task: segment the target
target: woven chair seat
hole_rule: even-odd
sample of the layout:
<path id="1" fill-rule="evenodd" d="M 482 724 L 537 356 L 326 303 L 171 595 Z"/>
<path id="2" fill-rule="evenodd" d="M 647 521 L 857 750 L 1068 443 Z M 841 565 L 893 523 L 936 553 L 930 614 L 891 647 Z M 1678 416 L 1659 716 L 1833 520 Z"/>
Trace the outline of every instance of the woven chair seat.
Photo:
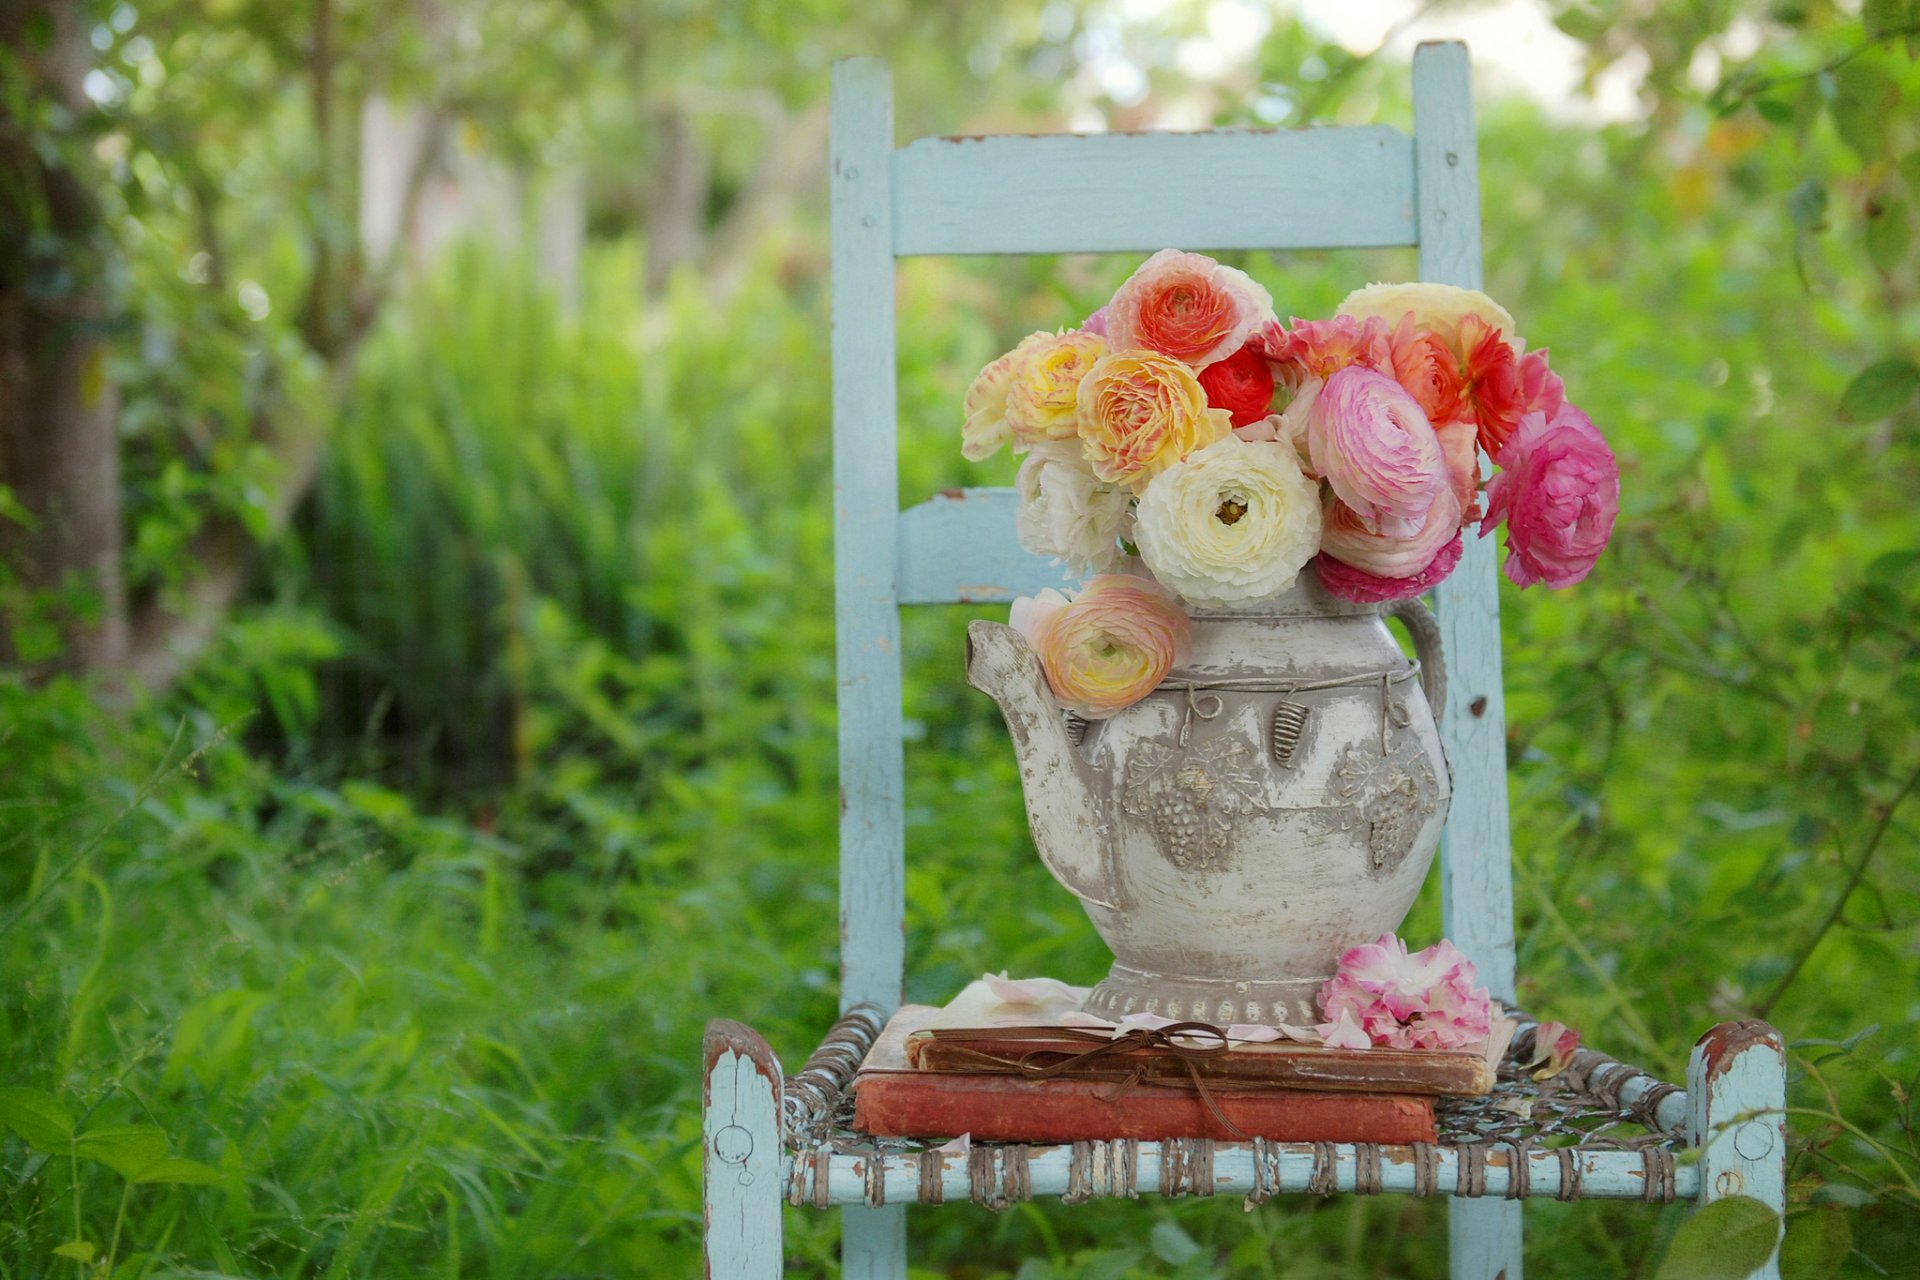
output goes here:
<path id="1" fill-rule="evenodd" d="M 971 1201 L 996 1210 L 1035 1196 L 1058 1196 L 1068 1203 L 1108 1197 L 1239 1194 L 1252 1206 L 1278 1194 L 1397 1193 L 1475 1198 L 1636 1199 L 1655 1203 L 1698 1197 L 1698 1165 L 1684 1158 L 1685 1091 L 1595 1050 L 1581 1049 L 1565 1071 L 1539 1082 L 1522 1066 L 1532 1055 L 1535 1022 L 1524 1015 L 1489 1095 L 1437 1100 L 1439 1142 L 1434 1144 L 1168 1140 L 1095 1140 L 1054 1144 L 970 1143 L 963 1149 L 929 1140 L 872 1137 L 853 1130 L 853 1075 L 882 1027 L 878 1011 L 858 1007 L 842 1017 L 800 1071 L 784 1082 L 782 1109 L 787 1142 L 786 1199 L 797 1206 Z"/>

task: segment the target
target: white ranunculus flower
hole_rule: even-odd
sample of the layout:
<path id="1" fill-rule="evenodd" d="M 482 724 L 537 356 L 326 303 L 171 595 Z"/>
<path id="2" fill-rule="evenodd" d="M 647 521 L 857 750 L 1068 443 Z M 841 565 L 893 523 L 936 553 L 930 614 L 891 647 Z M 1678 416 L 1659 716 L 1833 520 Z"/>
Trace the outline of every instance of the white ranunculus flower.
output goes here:
<path id="1" fill-rule="evenodd" d="M 1135 537 L 1143 560 L 1157 579 L 1194 605 L 1217 607 L 1243 605 L 1267 599 L 1292 586 L 1299 572 L 1319 549 L 1322 518 L 1317 485 L 1302 472 L 1295 449 L 1278 442 L 1251 443 L 1230 437 L 1193 453 L 1152 480 L 1139 502 Z"/>
<path id="2" fill-rule="evenodd" d="M 1078 440 L 1036 443 L 1020 466 L 1015 485 L 1017 498 L 1016 529 L 1021 546 L 1032 553 L 1060 560 L 1074 577 L 1105 572 L 1119 556 L 1118 540 L 1128 513 L 1131 491 L 1099 480 L 1085 459 Z"/>
<path id="3" fill-rule="evenodd" d="M 1503 331 L 1510 343 L 1518 342 L 1513 315 L 1483 292 L 1435 283 L 1419 282 L 1415 283 L 1375 283 L 1350 293 L 1335 313 L 1340 316 L 1350 316 L 1363 321 L 1371 317 L 1381 317 L 1391 332 L 1410 313 L 1416 328 L 1432 331 L 1459 357 L 1467 354 L 1461 349 L 1460 324 L 1467 315 L 1477 315 L 1492 327 Z"/>

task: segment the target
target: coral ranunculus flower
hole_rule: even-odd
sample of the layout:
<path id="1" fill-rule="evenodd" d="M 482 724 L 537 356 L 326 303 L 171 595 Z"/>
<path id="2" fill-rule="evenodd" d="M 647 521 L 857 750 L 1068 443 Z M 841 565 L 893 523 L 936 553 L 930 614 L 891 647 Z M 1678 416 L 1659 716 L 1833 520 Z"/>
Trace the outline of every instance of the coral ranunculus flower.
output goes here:
<path id="1" fill-rule="evenodd" d="M 1092 719 L 1105 719 L 1139 701 L 1159 685 L 1173 665 L 1189 651 L 1192 625 L 1179 604 L 1165 588 L 1149 579 L 1125 575 L 1098 575 L 1071 599 L 1052 589 L 1014 601 L 1011 622 L 1034 649 L 1052 692 L 1062 707 Z"/>
<path id="2" fill-rule="evenodd" d="M 1321 520 L 1317 486 L 1302 473 L 1294 450 L 1284 443 L 1249 443 L 1231 436 L 1198 451 L 1154 478 L 1139 502 L 1135 535 L 1142 558 L 1157 578 L 1189 602 L 1201 606 L 1233 606 L 1265 600 L 1294 585 L 1299 571 L 1318 550 Z"/>
<path id="3" fill-rule="evenodd" d="M 1208 408 L 1205 391 L 1190 368 L 1179 360 L 1149 351 L 1135 349 L 1113 351 L 1094 364 L 1078 388 L 1078 432 L 1094 472 L 1103 481 L 1140 488 L 1154 475 L 1194 451 L 1230 433 L 1229 413 Z"/>
<path id="4" fill-rule="evenodd" d="M 1392 375 L 1413 396 L 1436 428 L 1461 416 L 1464 408 L 1461 362 L 1435 333 L 1416 329 L 1410 315 L 1401 321 L 1392 338 Z"/>
<path id="5" fill-rule="evenodd" d="M 1619 507 L 1620 477 L 1617 462 L 1604 439 L 1585 414 L 1568 403 L 1550 421 L 1543 413 L 1526 414 L 1501 455 L 1501 469 L 1487 485 L 1488 512 L 1480 528 L 1483 537 L 1503 520 L 1508 526 L 1508 555 L 1502 567 L 1507 577 L 1522 588 L 1539 582 L 1558 589 L 1572 585 L 1586 577 L 1610 538 Z"/>
<path id="6" fill-rule="evenodd" d="M 1391 537 L 1409 537 L 1421 529 L 1435 495 L 1448 486 L 1448 470 L 1438 435 L 1415 399 L 1389 376 L 1352 365 L 1331 375 L 1314 401 L 1308 417 L 1307 442 L 1313 469 L 1331 484 L 1334 492 L 1371 529 Z"/>
<path id="7" fill-rule="evenodd" d="M 1021 344 L 1026 354 L 1014 367 L 1006 401 L 1006 416 L 1013 433 L 1015 452 L 1020 452 L 1044 440 L 1072 440 L 1077 433 L 1077 389 L 1095 362 L 1109 350 L 1104 337 L 1076 330 Z"/>
<path id="8" fill-rule="evenodd" d="M 1477 425 L 1479 444 L 1496 463 L 1527 405 L 1520 370 L 1520 361 L 1506 334 L 1474 315 L 1463 318 L 1460 327 L 1461 340 L 1465 345 L 1466 396 Z"/>
<path id="9" fill-rule="evenodd" d="M 1339 370 L 1355 365 L 1389 374 L 1393 373 L 1392 326 L 1377 317 L 1362 319 L 1343 317 L 1311 322 L 1294 317 L 1292 330 L 1278 336 L 1264 335 L 1270 357 L 1289 386 L 1297 387 L 1309 379 L 1326 379 Z"/>
<path id="10" fill-rule="evenodd" d="M 1242 272 L 1202 255 L 1165 249 L 1153 255 L 1124 282 L 1104 310 L 1103 323 L 1113 349 L 1142 348 L 1175 358 L 1198 370 L 1235 353 L 1272 313 L 1272 300 L 1266 289 Z"/>
<path id="11" fill-rule="evenodd" d="M 1415 329 L 1432 332 L 1462 360 L 1468 354 L 1459 332 L 1462 320 L 1471 314 L 1511 336 L 1517 332 L 1512 315 L 1483 292 L 1440 284 L 1420 282 L 1395 284 L 1376 283 L 1351 293 L 1338 308 L 1335 315 L 1363 320 L 1374 316 L 1382 319 L 1389 331 L 1396 330 L 1404 318 L 1411 314 Z"/>
<path id="12" fill-rule="evenodd" d="M 1249 344 L 1227 358 L 1208 366 L 1197 376 L 1212 407 L 1224 409 L 1230 413 L 1232 427 L 1239 428 L 1260 420 L 1270 412 L 1276 382 L 1267 360 Z"/>

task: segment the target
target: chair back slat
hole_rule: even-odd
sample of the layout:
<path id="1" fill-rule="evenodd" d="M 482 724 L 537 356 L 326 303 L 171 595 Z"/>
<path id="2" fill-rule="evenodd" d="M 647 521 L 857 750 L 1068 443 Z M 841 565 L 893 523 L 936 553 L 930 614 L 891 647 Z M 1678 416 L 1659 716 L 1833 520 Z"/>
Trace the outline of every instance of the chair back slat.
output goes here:
<path id="1" fill-rule="evenodd" d="M 898 599 L 895 582 L 898 514 L 898 460 L 892 203 L 888 164 L 892 149 L 891 79 L 883 63 L 869 58 L 836 62 L 833 71 L 830 174 L 832 256 L 835 567 L 839 740 L 842 1008 L 869 1001 L 891 1012 L 901 1000 L 904 966 L 904 777 Z"/>
<path id="2" fill-rule="evenodd" d="M 1442 731 L 1454 772 L 1453 796 L 1440 859 L 1444 933 L 1472 959 L 1493 996 L 1511 1003 L 1514 997 L 1514 941 L 1504 715 L 1495 545 L 1491 539 L 1468 535 L 1462 562 L 1433 593 L 1449 677 Z M 1415 153 L 1421 280 L 1477 289 L 1483 284 L 1477 158 L 1466 48 L 1450 43 L 1423 46 L 1414 63 Z"/>
<path id="3" fill-rule="evenodd" d="M 946 491 L 901 513 L 898 583 L 900 604 L 1003 603 L 1045 588 L 1068 589 L 1074 585 L 1060 565 L 1022 549 L 1015 530 L 1016 496 L 1011 488 L 972 488 Z"/>
<path id="4" fill-rule="evenodd" d="M 1169 246 L 1212 250 L 1406 246 L 1416 242 L 1411 138 L 1388 126 L 1273 131 L 1229 130 L 1200 134 L 1160 133 L 924 138 L 893 153 L 894 251 L 901 256 L 943 254 L 1021 254 L 1068 252 L 1148 252 Z"/>
<path id="5" fill-rule="evenodd" d="M 1010 490 L 962 490 L 898 511 L 894 258 L 927 254 L 1299 248 L 1418 244 L 1421 279 L 1478 288 L 1481 272 L 1476 154 L 1465 47 L 1424 45 L 1414 59 L 1415 134 L 1375 127 L 1291 131 L 923 140 L 893 149 L 890 82 L 884 63 L 858 58 L 834 66 L 832 169 L 835 551 L 840 735 L 842 1002 L 896 1007 L 902 994 L 904 847 L 899 607 L 906 604 L 1002 601 L 1064 583 L 1061 569 L 1018 548 Z M 1492 541 L 1469 537 L 1461 567 L 1435 591 L 1451 679 L 1443 729 L 1455 776 L 1453 807 L 1440 861 L 1446 932 L 1474 959 L 1493 994 L 1512 999 L 1514 953 L 1496 576 Z"/>

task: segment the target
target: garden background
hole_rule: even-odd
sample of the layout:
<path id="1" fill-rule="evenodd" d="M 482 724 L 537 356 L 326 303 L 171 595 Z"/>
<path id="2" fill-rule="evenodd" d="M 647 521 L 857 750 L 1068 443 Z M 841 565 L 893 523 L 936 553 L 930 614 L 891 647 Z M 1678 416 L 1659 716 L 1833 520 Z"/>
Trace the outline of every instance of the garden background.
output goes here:
<path id="1" fill-rule="evenodd" d="M 1355 51 L 1291 10 L 1246 3 L 560 0 L 28 0 L 0 7 L 0 1093 L 0 1276 L 669 1276 L 699 1268 L 698 1036 L 709 1015 L 744 1017 L 795 1062 L 832 1018 L 837 981 L 823 101 L 832 57 L 871 51 L 895 63 L 900 134 L 1411 120 L 1403 39 Z M 1920 1185 L 1911 1096 L 1920 1085 L 1920 518 L 1920 253 L 1920 2 L 1551 0 L 1546 12 L 1625 111 L 1530 99 L 1483 62 L 1479 106 L 1487 278 L 1620 452 L 1625 504 L 1613 549 L 1577 591 L 1504 594 L 1522 1002 L 1674 1080 L 1694 1037 L 1719 1019 L 1769 1017 L 1792 1041 L 1792 1275 L 1920 1275 Z M 1093 978 L 1100 944 L 1032 855 L 998 713 L 958 679 L 964 609 L 909 619 L 909 996 L 939 1000 L 985 969 Z M 1245 1214 L 1237 1201 L 914 1211 L 919 1276 L 1441 1276 L 1446 1222 L 1440 1202 L 1286 1199 Z M 958 459 L 959 398 L 976 369 L 1024 333 L 1086 314 L 1131 267 L 1129 260 L 912 261 L 899 283 L 904 496 L 1011 474 Z M 1659 1275 L 1684 1208 L 1530 1205 L 1530 1276 Z M 1246 256 L 1284 314 L 1324 314 L 1355 284 L 1412 272 L 1410 253 Z M 834 1274 L 836 1217 L 788 1213 L 793 1275 Z M 1426 4 L 1421 22 L 1484 18 L 1486 6 Z M 1429 941 L 1438 909 L 1424 902 L 1404 932 Z"/>

